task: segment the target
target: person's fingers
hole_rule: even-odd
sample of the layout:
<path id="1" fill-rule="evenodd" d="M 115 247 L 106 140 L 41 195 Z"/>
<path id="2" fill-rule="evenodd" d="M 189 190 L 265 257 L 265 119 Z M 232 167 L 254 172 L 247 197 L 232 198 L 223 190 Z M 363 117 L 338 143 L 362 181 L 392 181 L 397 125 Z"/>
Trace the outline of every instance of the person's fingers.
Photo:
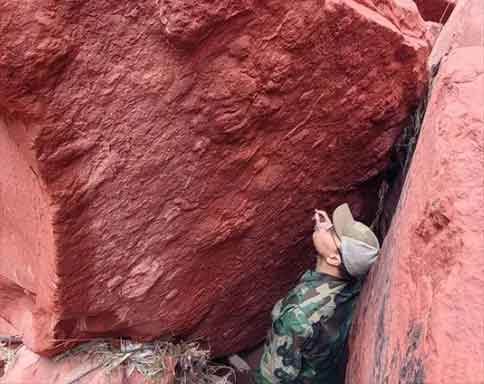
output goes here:
<path id="1" fill-rule="evenodd" d="M 324 221 L 330 221 L 329 215 L 328 215 L 326 211 L 322 210 L 317 210 L 317 212 L 319 215 L 323 217 Z"/>
<path id="2" fill-rule="evenodd" d="M 319 222 L 321 222 L 321 217 L 323 222 L 328 224 L 332 224 L 330 219 L 329 216 L 326 211 L 322 210 L 315 209 L 316 214 L 318 217 Z"/>
<path id="3" fill-rule="evenodd" d="M 317 211 L 317 209 L 315 215 L 314 213 L 314 218 L 317 224 L 320 224 L 321 218 L 320 220 L 320 216 Z"/>
<path id="4" fill-rule="evenodd" d="M 318 213 L 315 213 L 313 217 L 314 221 L 315 219 L 314 231 L 319 231 L 321 227 L 321 223 L 320 216 L 319 217 Z"/>

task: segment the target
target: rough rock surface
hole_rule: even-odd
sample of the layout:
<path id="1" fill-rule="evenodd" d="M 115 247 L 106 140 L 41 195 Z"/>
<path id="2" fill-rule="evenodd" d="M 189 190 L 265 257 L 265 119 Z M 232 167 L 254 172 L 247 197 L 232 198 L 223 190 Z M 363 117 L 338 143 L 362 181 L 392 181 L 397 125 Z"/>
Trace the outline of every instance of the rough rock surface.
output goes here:
<path id="1" fill-rule="evenodd" d="M 351 337 L 349 364 L 347 368 L 347 383 L 370 384 L 448 384 L 484 384 L 484 330 L 483 326 L 484 298 L 482 291 L 484 284 L 484 242 L 482 229 L 484 225 L 484 146 L 484 46 L 455 48 L 443 61 L 434 86 L 416 151 L 390 231 L 384 243 L 381 257 L 371 272 L 361 297 Z"/>
<path id="2" fill-rule="evenodd" d="M 436 66 L 441 58 L 457 47 L 480 46 L 484 45 L 484 32 L 483 28 L 484 22 L 484 3 L 480 0 L 467 0 L 459 2 L 451 16 L 439 35 L 433 47 L 429 61 L 430 66 Z"/>
<path id="3" fill-rule="evenodd" d="M 9 323 L 4 320 L 5 319 L 0 318 L 0 335 L 3 336 L 15 336 L 17 333 L 16 329 Z"/>
<path id="4" fill-rule="evenodd" d="M 387 166 L 387 154 L 423 88 L 428 51 L 424 23 L 411 0 L 307 0 L 302 2 L 237 0 L 216 2 L 183 0 L 136 1 L 28 1 L 0 0 L 0 148 L 3 164 L 0 175 L 0 316 L 12 323 L 32 350 L 46 355 L 68 347 L 70 342 L 101 335 L 151 338 L 157 335 L 208 339 L 215 355 L 245 348 L 264 337 L 269 309 L 311 261 L 306 255 L 311 208 L 330 208 L 347 199 L 360 218 L 370 217 L 379 173 Z"/>
<path id="5" fill-rule="evenodd" d="M 6 371 L 4 376 L 0 378 L 0 384 L 64 384 L 68 383 L 85 384 L 152 384 L 155 382 L 146 378 L 136 372 L 128 374 L 129 370 L 125 368 L 117 368 L 111 371 L 104 368 L 98 368 L 100 364 L 94 360 L 90 359 L 85 356 L 76 356 L 68 357 L 58 361 L 37 355 L 23 346 L 17 353 L 16 362 Z M 157 384 L 174 384 L 174 379 L 172 365 L 167 364 L 167 374 L 163 377 L 158 379 Z"/>
<path id="6" fill-rule="evenodd" d="M 448 19 L 455 7 L 458 0 L 415 0 L 419 10 L 424 20 L 432 21 L 440 23 L 445 23 Z M 464 3 L 468 0 L 460 0 L 460 2 Z"/>
<path id="7" fill-rule="evenodd" d="M 428 21 L 430 22 L 426 22 L 428 35 L 428 39 L 431 46 L 433 46 L 434 45 L 442 30 L 443 25 L 439 23 Z"/>

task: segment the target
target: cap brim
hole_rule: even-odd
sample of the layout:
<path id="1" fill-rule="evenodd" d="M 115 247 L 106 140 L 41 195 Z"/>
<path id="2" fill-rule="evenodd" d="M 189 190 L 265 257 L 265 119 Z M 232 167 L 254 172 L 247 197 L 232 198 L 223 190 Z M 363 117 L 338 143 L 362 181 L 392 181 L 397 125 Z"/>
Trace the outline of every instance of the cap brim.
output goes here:
<path id="1" fill-rule="evenodd" d="M 348 204 L 344 203 L 336 208 L 333 213 L 333 223 L 336 233 L 339 238 L 346 235 L 348 230 L 354 225 L 355 221 L 352 214 Z"/>

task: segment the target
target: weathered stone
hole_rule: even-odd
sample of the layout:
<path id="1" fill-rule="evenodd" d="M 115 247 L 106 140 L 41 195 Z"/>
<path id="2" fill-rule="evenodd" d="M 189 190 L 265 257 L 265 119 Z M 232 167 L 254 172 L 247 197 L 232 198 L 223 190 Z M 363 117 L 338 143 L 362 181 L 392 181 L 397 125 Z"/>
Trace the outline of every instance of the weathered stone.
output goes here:
<path id="1" fill-rule="evenodd" d="M 484 45 L 484 32 L 483 28 L 484 22 L 484 8 L 482 0 L 467 0 L 459 2 L 455 10 L 440 33 L 431 52 L 429 60 L 430 67 L 438 64 L 442 57 L 449 53 L 453 49 L 458 47 L 479 46 Z"/>
<path id="2" fill-rule="evenodd" d="M 50 355 L 88 337 L 121 335 L 141 339 L 162 336 L 208 340 L 215 354 L 226 354 L 255 344 L 264 337 L 270 308 L 312 261 L 307 257 L 311 210 L 317 206 L 330 209 L 346 199 L 360 218 L 370 218 L 380 175 L 388 164 L 388 152 L 424 88 L 428 50 L 425 25 L 412 1 L 306 0 L 297 3 L 275 0 L 262 3 L 248 0 L 214 2 L 204 1 L 64 1 L 37 0 L 26 2 L 0 0 L 0 107 L 1 111 L 0 142 L 3 164 L 0 179 L 0 315 L 13 324 L 31 350 Z"/>
<path id="3" fill-rule="evenodd" d="M 415 1 L 422 16 L 425 20 L 432 21 L 440 23 L 445 23 L 448 19 L 455 7 L 458 0 L 415 0 Z M 467 0 L 461 0 L 462 4 Z"/>
<path id="4" fill-rule="evenodd" d="M 436 384 L 459 383 L 481 383 L 484 377 L 484 331 L 483 327 L 484 299 L 482 292 L 484 284 L 484 245 L 482 230 L 484 223 L 484 154 L 483 150 L 484 136 L 484 46 L 456 48 L 443 61 L 433 87 L 432 93 L 417 148 L 390 231 L 384 243 L 381 257 L 371 272 L 361 297 L 351 337 L 349 364 L 347 368 L 347 383 L 370 384 L 397 384 L 423 383 Z"/>

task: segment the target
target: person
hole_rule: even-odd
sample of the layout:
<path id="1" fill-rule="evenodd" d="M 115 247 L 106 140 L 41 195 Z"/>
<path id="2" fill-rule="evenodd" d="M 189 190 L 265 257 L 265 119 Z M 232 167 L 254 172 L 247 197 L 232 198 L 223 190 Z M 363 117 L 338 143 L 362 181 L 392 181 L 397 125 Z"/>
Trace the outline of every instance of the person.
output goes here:
<path id="1" fill-rule="evenodd" d="M 286 297 L 277 302 L 272 311 L 272 326 L 268 334 L 260 364 L 253 378 L 256 384 L 341 384 L 344 379 L 344 368 L 346 364 L 346 341 L 356 300 L 360 291 L 361 281 L 377 258 L 380 248 L 378 239 L 369 227 L 354 219 L 348 204 L 342 204 L 334 210 L 332 223 L 325 211 L 316 210 L 315 216 L 316 224 L 312 237 L 314 246 L 318 254 L 315 270 L 306 271 L 296 287 L 292 289 Z"/>

